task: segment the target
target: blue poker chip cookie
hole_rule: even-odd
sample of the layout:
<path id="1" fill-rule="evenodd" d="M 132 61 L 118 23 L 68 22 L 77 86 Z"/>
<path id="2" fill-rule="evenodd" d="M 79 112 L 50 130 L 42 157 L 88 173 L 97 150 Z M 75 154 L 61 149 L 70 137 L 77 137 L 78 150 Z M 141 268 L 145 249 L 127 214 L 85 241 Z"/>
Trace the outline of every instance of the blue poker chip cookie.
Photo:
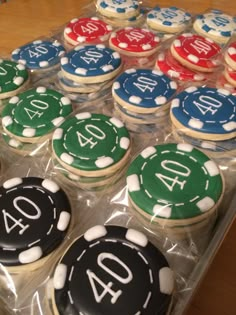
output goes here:
<path id="1" fill-rule="evenodd" d="M 193 86 L 186 89 L 182 92 L 174 99 L 172 100 L 171 107 L 171 117 L 173 125 L 177 128 L 180 128 L 182 132 L 195 138 L 200 138 L 206 140 L 224 140 L 236 137 L 236 97 L 230 94 L 229 90 L 204 87 L 200 87 L 198 88 Z"/>
<path id="2" fill-rule="evenodd" d="M 191 14 L 183 10 L 176 7 L 166 7 L 162 8 L 158 6 L 152 10 L 148 13 L 147 18 L 147 25 L 151 28 L 155 30 L 164 31 L 171 33 L 182 31 L 188 26 L 191 21 L 192 16 L 191 15 Z"/>
<path id="3" fill-rule="evenodd" d="M 200 149 L 205 151 L 210 154 L 214 154 L 218 156 L 222 154 L 226 154 L 228 153 L 230 154 L 236 151 L 236 138 L 231 139 L 222 141 L 217 141 L 203 140 L 195 138 L 193 138 L 181 132 L 181 130 L 175 130 L 175 134 L 176 140 L 180 141 L 179 142 L 183 141 L 184 143 L 188 143 Z"/>
<path id="4" fill-rule="evenodd" d="M 112 90 L 113 96 L 117 103 L 131 111 L 133 111 L 136 113 L 152 113 L 158 110 L 162 107 L 164 109 L 169 103 L 171 99 L 174 95 L 177 89 L 177 84 L 165 75 L 159 70 L 143 69 L 132 69 L 132 68 L 123 72 L 114 82 Z"/>
<path id="5" fill-rule="evenodd" d="M 123 20 L 128 19 L 134 17 L 138 15 L 140 11 L 139 6 L 139 1 L 137 0 L 97 0 L 96 4 L 98 12 L 105 16 L 114 18 L 125 19 Z"/>
<path id="6" fill-rule="evenodd" d="M 65 48 L 57 41 L 53 42 L 47 41 L 37 40 L 16 49 L 12 52 L 12 58 L 13 60 L 25 65 L 28 69 L 35 70 L 40 70 L 47 69 L 60 63 L 60 58 L 65 54 Z"/>
<path id="7" fill-rule="evenodd" d="M 64 56 L 61 60 L 61 69 L 64 76 L 76 82 L 81 83 L 94 83 L 103 82 L 107 80 L 111 79 L 119 73 L 122 65 L 120 55 L 115 51 L 100 44 L 101 45 L 96 45 L 78 46 Z"/>
<path id="8" fill-rule="evenodd" d="M 220 43 L 226 43 L 230 38 L 236 31 L 236 17 L 226 14 L 220 10 L 212 10 L 208 12 L 197 17 L 193 25 L 195 31 L 201 34 L 211 38 L 215 40 Z"/>

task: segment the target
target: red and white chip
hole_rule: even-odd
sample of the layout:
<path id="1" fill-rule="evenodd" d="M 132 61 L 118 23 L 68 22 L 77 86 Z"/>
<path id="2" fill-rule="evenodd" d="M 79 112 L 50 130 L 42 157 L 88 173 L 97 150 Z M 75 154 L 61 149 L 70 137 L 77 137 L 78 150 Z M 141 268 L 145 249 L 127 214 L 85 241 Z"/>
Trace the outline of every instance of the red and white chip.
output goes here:
<path id="1" fill-rule="evenodd" d="M 181 64 L 174 58 L 169 50 L 164 53 L 160 53 L 157 58 L 156 63 L 156 67 L 169 77 L 174 78 L 181 81 L 190 81 L 188 80 L 195 81 L 202 81 L 206 79 L 205 75 L 201 73 L 197 73 L 185 67 Z"/>
<path id="2" fill-rule="evenodd" d="M 226 79 L 232 86 L 236 87 L 236 71 L 229 67 L 228 66 L 225 70 L 224 74 Z"/>
<path id="3" fill-rule="evenodd" d="M 222 74 L 218 79 L 216 83 L 216 87 L 218 88 L 222 88 L 228 90 L 232 95 L 236 95 L 236 87 L 235 87 L 226 80 L 225 75 Z"/>
<path id="4" fill-rule="evenodd" d="M 160 38 L 150 31 L 146 29 L 129 27 L 127 27 L 111 34 L 109 42 L 110 47 L 124 54 L 128 55 L 149 56 L 155 52 L 158 48 L 160 42 Z"/>
<path id="5" fill-rule="evenodd" d="M 112 26 L 109 25 L 103 21 L 98 19 L 97 17 L 85 17 L 87 18 L 72 19 L 68 24 L 64 30 L 64 36 L 67 42 L 68 42 L 73 45 L 77 45 L 81 43 L 90 43 L 92 42 L 99 43 L 103 42 L 107 40 L 112 30 Z"/>
<path id="6" fill-rule="evenodd" d="M 182 64 L 186 66 L 191 69 L 206 72 L 212 72 L 220 63 L 219 59 L 221 50 L 220 46 L 218 45 L 212 40 L 199 35 L 188 33 L 186 33 L 181 35 L 175 39 L 171 47 L 171 51 L 174 57 Z"/>
<path id="7" fill-rule="evenodd" d="M 231 43 L 227 49 L 224 58 L 225 56 L 225 60 L 228 65 L 234 70 L 236 70 L 236 42 L 232 42 L 234 43 Z"/>

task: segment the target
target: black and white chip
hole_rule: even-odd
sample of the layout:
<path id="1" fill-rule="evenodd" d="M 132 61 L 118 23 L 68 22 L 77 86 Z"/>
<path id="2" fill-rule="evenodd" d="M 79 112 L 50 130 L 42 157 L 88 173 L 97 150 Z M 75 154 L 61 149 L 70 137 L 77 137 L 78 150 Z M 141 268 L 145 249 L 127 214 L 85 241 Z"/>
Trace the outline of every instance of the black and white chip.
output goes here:
<path id="1" fill-rule="evenodd" d="M 171 301 L 174 284 L 173 272 L 169 267 L 168 263 L 163 254 L 150 242 L 144 234 L 133 229 L 128 229 L 116 226 L 94 226 L 87 231 L 84 235 L 76 239 L 63 256 L 57 266 L 54 273 L 53 282 L 54 289 L 53 298 L 54 312 L 63 315 L 69 314 L 92 315 L 119 315 L 123 314 L 144 315 L 163 315 L 167 313 Z"/>
<path id="2" fill-rule="evenodd" d="M 12 178 L 4 182 L 2 187 L 0 187 L 0 252 L 0 263 L 8 267 L 14 266 L 19 266 L 37 261 L 53 252 L 61 243 L 65 237 L 68 228 L 70 223 L 71 215 L 71 209 L 69 200 L 66 194 L 54 181 L 47 179 L 35 177 L 28 177 L 26 178 Z"/>

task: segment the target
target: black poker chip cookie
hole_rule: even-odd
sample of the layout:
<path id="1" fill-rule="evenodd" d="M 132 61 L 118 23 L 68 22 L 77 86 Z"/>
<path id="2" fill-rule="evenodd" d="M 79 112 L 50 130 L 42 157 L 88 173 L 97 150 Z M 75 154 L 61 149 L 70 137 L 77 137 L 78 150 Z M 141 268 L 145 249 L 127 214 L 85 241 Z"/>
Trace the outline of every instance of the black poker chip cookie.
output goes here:
<path id="1" fill-rule="evenodd" d="M 116 226 L 94 226 L 87 231 L 84 235 L 76 239 L 67 250 L 55 269 L 53 280 L 53 295 L 52 297 L 54 313 L 62 315 L 76 314 L 85 315 L 118 315 L 122 314 L 145 315 L 163 315 L 167 313 L 171 301 L 174 284 L 173 273 L 169 266 L 167 261 L 161 252 L 150 242 L 144 234 L 133 229 L 128 229 Z"/>
<path id="2" fill-rule="evenodd" d="M 61 244 L 64 239 L 70 223 L 71 215 L 71 209 L 69 199 L 63 190 L 52 180 L 36 177 L 29 177 L 25 178 L 12 178 L 4 182 L 0 190 L 0 263 L 7 267 L 16 267 L 35 262 L 51 253 Z"/>

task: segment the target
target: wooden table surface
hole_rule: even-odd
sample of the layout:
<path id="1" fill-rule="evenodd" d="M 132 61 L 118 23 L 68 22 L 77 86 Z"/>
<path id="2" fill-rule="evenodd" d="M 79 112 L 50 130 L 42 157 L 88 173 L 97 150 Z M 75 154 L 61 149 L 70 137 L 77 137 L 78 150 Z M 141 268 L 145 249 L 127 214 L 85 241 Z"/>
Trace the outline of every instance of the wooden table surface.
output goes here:
<path id="1" fill-rule="evenodd" d="M 29 41 L 41 36 L 50 34 L 50 32 L 56 29 L 71 19 L 79 15 L 82 7 L 92 2 L 87 0 L 11 0 L 4 4 L 0 5 L 0 57 L 4 57 L 15 48 Z M 225 239 L 208 272 L 198 290 L 186 315 L 236 315 L 236 248 L 235 244 L 236 240 L 236 221 L 235 221 Z M 173 1 L 167 0 L 160 0 L 157 2 L 150 0 L 147 4 L 151 6 L 157 3 L 162 6 L 166 5 L 170 5 L 184 8 L 194 13 L 201 12 L 209 8 L 215 8 L 222 9 L 229 13 L 236 15 L 236 0 L 218 0 L 214 1 L 206 0 L 177 0 Z"/>

